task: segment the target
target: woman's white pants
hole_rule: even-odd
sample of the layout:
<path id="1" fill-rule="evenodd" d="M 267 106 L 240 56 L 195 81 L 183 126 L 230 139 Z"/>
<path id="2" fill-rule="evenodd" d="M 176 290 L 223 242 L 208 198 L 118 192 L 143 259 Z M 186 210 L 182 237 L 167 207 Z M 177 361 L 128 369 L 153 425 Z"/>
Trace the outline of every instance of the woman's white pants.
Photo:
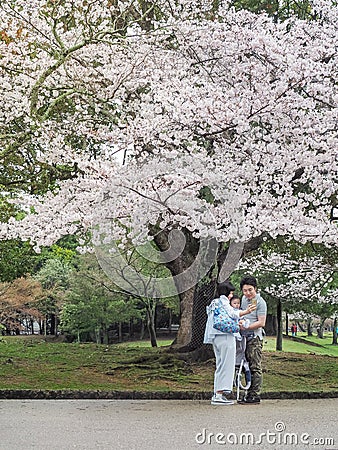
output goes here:
<path id="1" fill-rule="evenodd" d="M 231 392 L 233 387 L 233 382 L 235 369 L 236 351 L 236 341 L 234 335 L 231 333 L 223 333 L 225 334 L 216 335 L 213 341 L 213 349 L 215 354 L 216 360 L 216 368 L 214 376 L 214 394 L 218 391 L 226 391 Z"/>

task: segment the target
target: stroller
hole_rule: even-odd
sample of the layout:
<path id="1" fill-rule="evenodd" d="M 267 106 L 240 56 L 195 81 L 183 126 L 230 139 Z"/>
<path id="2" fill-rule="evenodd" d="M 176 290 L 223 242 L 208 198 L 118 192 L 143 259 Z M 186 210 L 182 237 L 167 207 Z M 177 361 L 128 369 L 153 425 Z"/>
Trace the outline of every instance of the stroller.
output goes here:
<path id="1" fill-rule="evenodd" d="M 251 373 L 249 368 L 249 364 L 245 356 L 247 337 L 250 339 L 250 337 L 245 335 L 244 333 L 241 340 L 236 340 L 236 359 L 235 366 L 234 385 L 237 389 L 237 394 L 236 399 L 239 400 L 240 396 L 240 391 L 242 388 L 245 392 L 244 397 L 246 396 L 246 391 L 250 388 L 251 384 Z"/>

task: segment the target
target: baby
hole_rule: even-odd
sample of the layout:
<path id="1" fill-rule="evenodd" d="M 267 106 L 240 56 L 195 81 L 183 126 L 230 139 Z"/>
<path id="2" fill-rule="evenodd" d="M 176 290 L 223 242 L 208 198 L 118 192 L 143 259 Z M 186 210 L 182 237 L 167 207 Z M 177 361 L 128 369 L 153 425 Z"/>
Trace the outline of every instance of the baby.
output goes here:
<path id="1" fill-rule="evenodd" d="M 238 296 L 234 294 L 230 299 L 230 301 L 229 301 L 231 306 L 236 309 L 240 309 L 240 306 L 241 302 L 239 296 Z M 248 328 L 250 323 L 249 319 L 240 319 L 239 322 L 239 324 L 245 328 Z M 241 341 L 242 339 L 240 332 L 236 332 L 238 333 L 233 333 L 234 337 L 235 335 L 236 340 Z"/>

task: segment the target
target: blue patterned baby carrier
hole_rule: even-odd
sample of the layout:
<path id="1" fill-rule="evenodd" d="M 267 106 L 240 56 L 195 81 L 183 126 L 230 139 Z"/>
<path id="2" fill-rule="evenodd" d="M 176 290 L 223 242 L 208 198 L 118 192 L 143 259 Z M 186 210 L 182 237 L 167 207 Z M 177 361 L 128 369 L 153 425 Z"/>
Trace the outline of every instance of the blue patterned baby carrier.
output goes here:
<path id="1" fill-rule="evenodd" d="M 229 333 L 235 333 L 239 332 L 240 328 L 239 329 L 238 319 L 231 318 L 226 309 L 223 305 L 221 299 L 216 299 L 213 301 L 214 305 L 213 328 L 214 328 L 222 332 Z"/>

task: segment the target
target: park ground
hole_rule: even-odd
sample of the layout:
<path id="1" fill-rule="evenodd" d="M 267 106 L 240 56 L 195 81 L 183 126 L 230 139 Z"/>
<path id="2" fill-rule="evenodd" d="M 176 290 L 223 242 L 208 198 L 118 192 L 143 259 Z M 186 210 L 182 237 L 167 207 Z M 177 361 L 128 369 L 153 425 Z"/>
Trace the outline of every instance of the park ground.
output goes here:
<path id="1" fill-rule="evenodd" d="M 165 350 L 171 344 L 170 340 L 159 340 L 160 347 L 152 348 L 148 341 L 136 341 L 106 346 L 92 343 L 62 343 L 47 339 L 42 336 L 11 336 L 0 338 L 0 391 L 31 390 L 106 391 L 173 393 L 199 393 L 209 395 L 213 385 L 214 359 L 203 362 L 188 362 Z M 338 347 L 331 344 L 332 337 L 327 336 L 323 339 L 298 335 L 302 342 L 298 342 L 285 338 L 283 342 L 283 351 L 275 351 L 275 337 L 265 337 L 263 357 L 264 384 L 263 395 L 270 396 L 280 392 L 289 393 L 326 393 L 330 396 L 338 395 L 338 373 L 337 369 Z"/>

